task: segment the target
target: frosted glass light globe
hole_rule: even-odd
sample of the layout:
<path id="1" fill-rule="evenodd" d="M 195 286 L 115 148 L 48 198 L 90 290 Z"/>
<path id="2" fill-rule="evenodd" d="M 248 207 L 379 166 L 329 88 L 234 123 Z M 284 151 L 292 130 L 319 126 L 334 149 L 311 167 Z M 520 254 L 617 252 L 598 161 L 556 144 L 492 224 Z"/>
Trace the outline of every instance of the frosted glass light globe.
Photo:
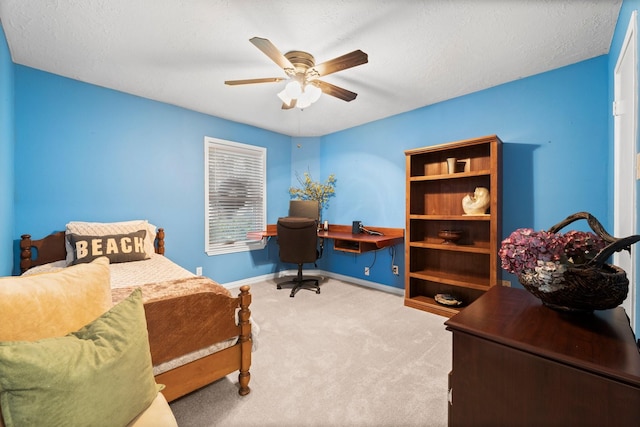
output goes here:
<path id="1" fill-rule="evenodd" d="M 305 92 L 309 95 L 311 103 L 315 103 L 320 97 L 322 93 L 322 90 L 317 86 L 313 84 L 308 84 L 305 88 Z"/>
<path id="2" fill-rule="evenodd" d="M 307 95 L 306 97 L 304 92 L 298 99 L 296 105 L 298 108 L 303 109 L 311 105 L 312 102 L 308 96 Z"/>
<path id="3" fill-rule="evenodd" d="M 287 94 L 289 98 L 293 99 L 297 99 L 301 94 L 302 93 L 302 89 L 299 82 L 295 80 L 294 80 L 290 82 L 285 86 L 286 95 Z"/>
<path id="4" fill-rule="evenodd" d="M 290 106 L 292 101 L 292 99 L 287 95 L 286 90 L 287 89 L 283 89 L 282 91 L 277 94 L 277 95 L 283 102 L 285 104 L 288 106 Z"/>

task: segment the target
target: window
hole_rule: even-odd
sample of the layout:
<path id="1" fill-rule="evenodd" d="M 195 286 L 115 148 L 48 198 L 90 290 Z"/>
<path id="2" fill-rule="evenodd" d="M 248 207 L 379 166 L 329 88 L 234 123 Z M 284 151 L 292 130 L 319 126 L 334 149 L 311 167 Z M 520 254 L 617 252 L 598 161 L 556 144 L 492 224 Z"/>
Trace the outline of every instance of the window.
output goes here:
<path id="1" fill-rule="evenodd" d="M 263 240 L 253 240 L 246 237 L 249 231 L 261 231 L 266 229 L 266 148 L 253 146 L 209 137 L 205 137 L 204 144 L 205 150 L 205 250 L 208 255 L 212 255 L 260 249 L 264 248 L 265 244 Z"/>

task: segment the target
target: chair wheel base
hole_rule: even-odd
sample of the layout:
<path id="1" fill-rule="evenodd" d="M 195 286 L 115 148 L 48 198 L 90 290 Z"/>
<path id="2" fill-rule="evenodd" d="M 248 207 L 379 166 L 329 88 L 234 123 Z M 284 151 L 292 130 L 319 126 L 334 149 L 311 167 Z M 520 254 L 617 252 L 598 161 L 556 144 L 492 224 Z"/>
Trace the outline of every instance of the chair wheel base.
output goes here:
<path id="1" fill-rule="evenodd" d="M 303 279 L 302 281 L 294 280 L 277 284 L 277 288 L 278 290 L 282 289 L 282 285 L 289 284 L 293 284 L 293 286 L 290 293 L 290 297 L 294 297 L 297 292 L 301 289 L 305 289 L 315 291 L 316 294 L 320 294 L 321 292 L 318 280 L 310 279 Z"/>

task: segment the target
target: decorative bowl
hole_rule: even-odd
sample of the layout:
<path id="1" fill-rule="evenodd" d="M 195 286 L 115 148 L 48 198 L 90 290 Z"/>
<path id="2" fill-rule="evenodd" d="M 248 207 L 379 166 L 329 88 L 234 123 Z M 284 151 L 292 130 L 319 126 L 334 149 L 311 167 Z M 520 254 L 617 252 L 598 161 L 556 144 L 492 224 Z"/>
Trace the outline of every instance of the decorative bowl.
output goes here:
<path id="1" fill-rule="evenodd" d="M 587 264 L 575 266 L 561 266 L 547 267 L 543 265 L 536 267 L 536 271 L 528 271 L 518 275 L 519 281 L 525 289 L 538 298 L 546 306 L 559 311 L 574 312 L 591 312 L 595 310 L 606 310 L 619 306 L 627 298 L 629 281 L 624 270 L 614 265 L 606 264 L 597 267 Z M 549 272 L 548 268 L 558 271 Z"/>
<path id="2" fill-rule="evenodd" d="M 462 238 L 463 232 L 462 230 L 450 230 L 446 229 L 444 230 L 440 230 L 438 233 L 438 237 L 442 238 L 443 240 L 442 244 L 456 244 L 456 242 Z"/>
<path id="3" fill-rule="evenodd" d="M 460 306 L 464 303 L 455 296 L 450 294 L 435 294 L 434 298 L 436 302 L 443 305 L 455 307 Z"/>

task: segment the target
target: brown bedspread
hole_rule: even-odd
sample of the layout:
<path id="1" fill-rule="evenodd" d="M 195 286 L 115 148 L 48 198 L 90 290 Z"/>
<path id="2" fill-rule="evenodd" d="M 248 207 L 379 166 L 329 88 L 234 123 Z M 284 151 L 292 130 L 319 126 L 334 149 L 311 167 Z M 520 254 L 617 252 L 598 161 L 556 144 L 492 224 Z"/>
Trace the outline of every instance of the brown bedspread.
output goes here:
<path id="1" fill-rule="evenodd" d="M 146 284 L 128 287 L 112 289 L 112 299 L 114 305 L 128 297 L 136 288 L 141 288 L 144 303 L 156 301 L 192 294 L 210 292 L 231 297 L 229 290 L 207 277 L 199 276 L 194 277 L 186 278 Z"/>

